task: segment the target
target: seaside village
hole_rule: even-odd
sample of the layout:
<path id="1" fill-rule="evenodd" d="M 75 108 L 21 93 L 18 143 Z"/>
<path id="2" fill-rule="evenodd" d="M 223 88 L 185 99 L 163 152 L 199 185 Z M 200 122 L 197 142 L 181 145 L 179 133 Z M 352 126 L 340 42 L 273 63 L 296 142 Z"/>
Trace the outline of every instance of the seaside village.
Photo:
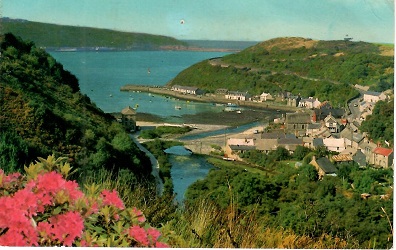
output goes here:
<path id="1" fill-rule="evenodd" d="M 344 162 L 355 162 L 361 167 L 371 166 L 381 168 L 393 168 L 393 160 L 394 156 L 392 145 L 385 141 L 385 146 L 368 139 L 367 135 L 359 131 L 360 124 L 367 116 L 371 114 L 376 103 L 381 100 L 386 101 L 390 98 L 387 92 L 381 93 L 361 90 L 363 95 L 353 105 L 353 110 L 347 111 L 343 108 L 333 108 L 328 101 L 321 102 L 317 99 L 312 97 L 304 98 L 300 96 L 294 96 L 289 92 L 278 93 L 275 97 L 268 93 L 263 93 L 259 96 L 251 97 L 246 92 L 230 91 L 221 88 L 215 93 L 223 95 L 231 103 L 240 101 L 263 102 L 272 101 L 276 98 L 281 100 L 289 106 L 297 107 L 297 112 L 281 114 L 273 120 L 274 128 L 270 130 L 263 127 L 263 131 L 256 131 L 251 134 L 240 134 L 227 140 L 225 148 L 225 159 L 232 160 L 240 160 L 239 153 L 251 150 L 259 150 L 265 154 L 282 146 L 292 154 L 298 145 L 314 149 L 324 147 L 335 154 L 330 158 L 323 157 L 318 159 L 314 158 L 310 163 L 317 169 L 320 177 L 327 175 L 337 175 L 336 164 Z M 128 107 L 123 109 L 118 120 L 133 130 L 136 128 L 136 111 Z M 171 90 L 180 93 L 194 95 L 202 95 L 204 92 L 195 87 L 175 85 Z"/>

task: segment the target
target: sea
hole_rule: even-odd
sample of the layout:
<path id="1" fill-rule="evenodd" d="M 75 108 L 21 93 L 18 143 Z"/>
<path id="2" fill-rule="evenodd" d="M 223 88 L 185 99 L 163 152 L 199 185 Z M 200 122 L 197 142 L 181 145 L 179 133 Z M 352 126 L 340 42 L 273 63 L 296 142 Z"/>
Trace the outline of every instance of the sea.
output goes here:
<path id="1" fill-rule="evenodd" d="M 119 112 L 125 107 L 130 106 L 137 109 L 137 112 L 147 113 L 156 115 L 170 121 L 178 122 L 176 118 L 184 114 L 194 114 L 208 111 L 219 112 L 223 109 L 207 103 L 197 103 L 178 100 L 174 98 L 167 98 L 163 96 L 140 92 L 121 92 L 120 89 L 123 85 L 129 84 L 153 86 L 163 86 L 171 80 L 179 73 L 190 66 L 194 64 L 210 58 L 220 57 L 231 53 L 229 52 L 209 52 L 187 51 L 129 51 L 107 52 L 80 51 L 76 52 L 49 52 L 53 57 L 63 65 L 65 69 L 76 75 L 79 80 L 81 92 L 87 95 L 99 108 L 108 113 L 115 112 Z M 180 109 L 175 109 L 175 106 L 180 106 Z"/>
<path id="2" fill-rule="evenodd" d="M 137 112 L 149 113 L 164 118 L 168 122 L 181 122 L 180 117 L 184 114 L 196 114 L 202 112 L 222 112 L 223 108 L 209 103 L 190 102 L 142 92 L 123 92 L 119 89 L 126 84 L 130 84 L 154 86 L 163 86 L 176 76 L 180 72 L 192 65 L 207 59 L 224 56 L 232 52 L 173 51 L 108 51 L 104 52 L 86 51 L 63 52 L 49 51 L 52 56 L 63 65 L 64 69 L 69 71 L 78 78 L 81 92 L 86 95 L 102 110 L 107 113 L 120 112 L 123 108 L 130 106 L 137 109 Z M 187 187 L 197 180 L 205 177 L 212 166 L 198 156 L 171 156 L 172 169 L 171 173 L 177 202 L 182 203 Z M 180 110 L 174 107 L 181 106 Z"/>

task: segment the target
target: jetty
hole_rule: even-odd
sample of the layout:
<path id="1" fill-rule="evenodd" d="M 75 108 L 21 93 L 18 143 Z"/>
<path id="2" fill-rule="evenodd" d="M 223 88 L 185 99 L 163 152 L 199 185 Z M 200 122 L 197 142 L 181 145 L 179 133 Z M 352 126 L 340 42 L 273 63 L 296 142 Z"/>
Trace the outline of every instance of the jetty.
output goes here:
<path id="1" fill-rule="evenodd" d="M 208 93 L 204 95 L 198 95 L 188 94 L 177 92 L 172 90 L 166 86 L 162 86 L 156 85 L 152 86 L 144 85 L 127 84 L 120 88 L 121 91 L 138 92 L 144 92 L 166 96 L 170 96 L 178 99 L 192 101 L 209 103 L 213 103 L 213 105 L 220 105 L 218 104 L 227 105 L 231 100 L 226 99 L 224 95 L 218 94 Z M 293 112 L 298 109 L 295 107 L 285 105 L 274 102 L 264 102 L 242 101 L 237 101 L 237 106 L 242 106 L 252 108 L 262 109 L 269 110 L 276 110 L 289 111 Z"/>

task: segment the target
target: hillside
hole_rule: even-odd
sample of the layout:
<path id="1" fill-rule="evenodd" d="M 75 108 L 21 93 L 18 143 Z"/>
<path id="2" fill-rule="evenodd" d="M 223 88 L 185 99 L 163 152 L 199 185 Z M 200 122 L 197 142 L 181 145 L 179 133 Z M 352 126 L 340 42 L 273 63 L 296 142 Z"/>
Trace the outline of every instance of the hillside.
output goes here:
<path id="1" fill-rule="evenodd" d="M 92 28 L 50 24 L 46 23 L 32 22 L 24 20 L 17 20 L 6 18 L 1 18 L 1 34 L 10 33 L 21 37 L 25 40 L 33 41 L 37 47 L 44 47 L 48 49 L 71 48 L 78 48 L 93 49 L 97 48 L 104 49 L 130 50 L 137 49 L 157 49 L 163 46 L 183 46 L 187 45 L 186 43 L 170 37 L 140 33 L 123 32 L 105 29 Z"/>
<path id="2" fill-rule="evenodd" d="M 379 45 L 363 42 L 341 41 L 320 41 L 302 38 L 276 38 L 257 44 L 237 53 L 201 62 L 183 71 L 171 81 L 168 85 L 179 85 L 196 86 L 213 93 L 217 88 L 224 88 L 235 91 L 247 91 L 254 96 L 266 92 L 276 94 L 282 91 L 289 91 L 296 95 L 300 94 L 306 97 L 310 96 L 317 97 L 322 101 L 329 100 L 335 105 L 343 105 L 345 101 L 359 94 L 352 86 L 356 84 L 370 87 L 371 90 L 378 91 L 393 88 L 394 81 L 393 77 L 394 71 L 393 49 L 389 46 Z"/>
<path id="3" fill-rule="evenodd" d="M 1 44 L 0 83 L 1 104 L 0 143 L 1 156 L 0 161 L 0 168 L 6 171 L 14 171 L 40 157 L 46 158 L 50 154 L 66 157 L 72 162 L 74 168 L 79 168 L 79 175 L 87 174 L 105 168 L 112 170 L 126 169 L 137 175 L 149 175 L 151 168 L 147 159 L 130 139 L 128 135 L 120 125 L 114 121 L 113 117 L 104 113 L 92 103 L 88 97 L 80 93 L 77 78 L 69 72 L 64 70 L 62 65 L 43 50 L 36 47 L 31 43 L 26 43 L 10 34 L 0 37 Z"/>

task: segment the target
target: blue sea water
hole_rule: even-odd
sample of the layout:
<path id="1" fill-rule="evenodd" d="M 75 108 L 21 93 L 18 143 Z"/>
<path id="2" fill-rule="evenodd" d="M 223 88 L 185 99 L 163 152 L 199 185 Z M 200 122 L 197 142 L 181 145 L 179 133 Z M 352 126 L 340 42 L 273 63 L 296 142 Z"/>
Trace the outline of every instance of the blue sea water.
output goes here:
<path id="1" fill-rule="evenodd" d="M 146 93 L 128 92 L 121 92 L 120 89 L 124 84 L 130 84 L 156 86 L 163 86 L 183 70 L 194 64 L 206 59 L 223 56 L 229 54 L 225 52 L 206 52 L 184 51 L 126 51 L 122 52 L 49 52 L 58 61 L 63 64 L 65 69 L 76 75 L 79 80 L 81 92 L 88 95 L 93 102 L 101 109 L 105 112 L 119 112 L 127 106 L 138 107 L 137 112 L 149 113 L 163 117 L 175 117 L 185 114 L 194 114 L 207 111 L 220 112 L 222 108 L 206 103 L 188 102 Z M 175 109 L 175 106 L 181 106 L 181 109 Z"/>

